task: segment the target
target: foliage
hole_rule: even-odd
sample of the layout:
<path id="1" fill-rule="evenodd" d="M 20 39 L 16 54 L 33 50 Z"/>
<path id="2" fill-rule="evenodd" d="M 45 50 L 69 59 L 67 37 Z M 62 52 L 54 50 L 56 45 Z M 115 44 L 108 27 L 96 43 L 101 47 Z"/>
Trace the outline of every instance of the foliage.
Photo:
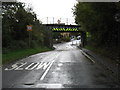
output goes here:
<path id="1" fill-rule="evenodd" d="M 48 35 L 49 31 L 46 31 L 46 29 L 37 18 L 36 14 L 33 12 L 31 8 L 29 8 L 25 9 L 25 4 L 20 2 L 14 3 L 16 2 L 3 2 L 2 6 L 3 12 L 2 14 L 3 18 L 2 17 L 3 23 L 2 21 L 2 26 L 3 32 L 2 30 L 3 35 L 2 39 L 3 43 L 3 49 L 4 47 L 3 51 L 4 53 L 4 50 L 7 51 L 6 49 L 7 49 L 11 50 L 10 49 L 14 50 L 15 49 L 32 48 L 43 46 L 48 46 L 49 48 L 49 43 L 50 43 L 49 39 L 48 39 L 50 35 Z M 27 25 L 32 25 L 33 27 L 33 31 L 27 31 L 26 28 Z M 47 39 L 48 41 L 48 42 L 46 45 L 45 43 Z M 29 34 L 30 36 L 30 44 L 29 41 Z"/>
<path id="2" fill-rule="evenodd" d="M 70 37 L 62 37 L 61 41 L 62 39 L 62 41 L 69 42 L 70 41 Z"/>
<path id="3" fill-rule="evenodd" d="M 38 53 L 52 50 L 52 49 L 45 47 L 40 48 L 42 47 L 38 47 L 38 48 L 24 49 L 23 51 L 23 49 L 10 52 L 7 53 L 2 55 L 3 59 L 2 63 L 4 64 L 7 63 L 20 59 L 21 59 L 27 56 Z"/>
<path id="4" fill-rule="evenodd" d="M 103 45 L 109 47 L 113 46 L 111 45 L 116 45 L 117 47 L 118 43 L 118 39 L 119 37 L 118 35 L 118 31 L 120 27 L 118 26 L 120 26 L 120 22 L 118 22 L 119 18 L 120 19 L 119 15 L 120 17 L 120 3 L 109 3 L 105 2 L 107 3 L 100 2 L 102 3 L 94 2 L 85 3 L 81 2 L 78 2 L 75 6 L 73 10 L 73 12 L 75 16 L 76 23 L 81 25 L 82 26 L 82 30 L 85 31 L 89 32 L 91 35 L 91 41 L 96 45 Z M 117 20 L 116 19 L 117 16 Z"/>

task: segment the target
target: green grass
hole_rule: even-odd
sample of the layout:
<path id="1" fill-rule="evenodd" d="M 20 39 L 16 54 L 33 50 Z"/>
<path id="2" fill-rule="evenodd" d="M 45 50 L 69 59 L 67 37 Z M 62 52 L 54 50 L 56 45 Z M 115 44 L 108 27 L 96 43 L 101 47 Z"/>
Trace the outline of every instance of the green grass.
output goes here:
<path id="1" fill-rule="evenodd" d="M 98 54 L 103 56 L 108 57 L 111 59 L 115 59 L 118 55 L 118 49 L 115 47 L 110 48 L 102 47 L 96 47 L 88 45 L 86 46 L 85 47 L 85 48 L 94 52 Z"/>
<path id="2" fill-rule="evenodd" d="M 91 51 L 95 51 L 98 50 L 94 47 L 90 46 L 85 46 L 85 48 L 91 50 Z"/>
<path id="3" fill-rule="evenodd" d="M 86 47 L 85 45 L 85 48 L 94 52 L 98 54 L 106 56 L 108 54 L 108 50 L 107 52 L 105 48 L 103 50 L 103 48 L 91 46 L 87 45 Z"/>
<path id="4" fill-rule="evenodd" d="M 2 64 L 4 64 L 17 60 L 24 58 L 24 57 L 38 53 L 52 50 L 52 49 L 46 47 L 42 47 L 42 48 L 28 49 L 18 50 L 14 51 L 4 54 L 2 54 Z"/>

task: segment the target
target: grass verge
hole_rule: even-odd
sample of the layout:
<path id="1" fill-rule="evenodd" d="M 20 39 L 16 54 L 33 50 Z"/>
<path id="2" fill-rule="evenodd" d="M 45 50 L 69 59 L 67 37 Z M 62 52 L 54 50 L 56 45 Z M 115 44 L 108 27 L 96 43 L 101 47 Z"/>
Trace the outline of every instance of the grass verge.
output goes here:
<path id="1" fill-rule="evenodd" d="M 110 48 L 102 47 L 96 47 L 88 45 L 86 46 L 85 47 L 85 48 L 94 52 L 103 56 L 108 57 L 111 59 L 116 59 L 117 56 L 118 58 L 118 51 L 116 50 L 119 50 L 115 47 Z"/>
<path id="2" fill-rule="evenodd" d="M 4 54 L 2 54 L 2 64 L 11 63 L 9 62 L 15 61 L 19 59 L 21 59 L 27 56 L 38 53 L 47 51 L 54 50 L 46 47 L 43 47 L 41 48 L 28 49 L 18 50 L 14 51 Z"/>

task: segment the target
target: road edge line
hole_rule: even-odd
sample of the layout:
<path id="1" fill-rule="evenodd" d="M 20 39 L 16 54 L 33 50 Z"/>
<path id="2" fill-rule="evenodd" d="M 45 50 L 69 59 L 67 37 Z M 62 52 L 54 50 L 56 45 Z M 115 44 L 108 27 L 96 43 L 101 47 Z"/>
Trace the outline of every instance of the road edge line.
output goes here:
<path id="1" fill-rule="evenodd" d="M 96 62 L 92 59 L 91 58 L 91 57 L 86 54 L 86 53 L 81 50 L 82 54 L 92 61 L 94 63 Z"/>

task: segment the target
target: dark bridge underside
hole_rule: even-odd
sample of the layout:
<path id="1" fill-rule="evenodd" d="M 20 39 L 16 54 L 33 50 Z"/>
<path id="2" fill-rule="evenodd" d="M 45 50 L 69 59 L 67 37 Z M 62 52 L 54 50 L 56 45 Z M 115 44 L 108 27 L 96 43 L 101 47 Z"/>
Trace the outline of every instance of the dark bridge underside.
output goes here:
<path id="1" fill-rule="evenodd" d="M 86 32 L 81 30 L 80 27 L 82 26 L 76 25 L 71 25 L 57 24 L 44 24 L 45 26 L 54 32 L 79 32 L 81 33 L 81 47 L 83 47 L 87 44 L 86 37 Z M 77 28 L 77 29 L 76 30 L 76 28 Z M 58 29 L 58 30 L 57 31 L 57 29 Z M 62 30 L 61 31 L 61 29 L 62 29 Z M 71 30 L 72 31 L 70 31 L 70 30 Z"/>

